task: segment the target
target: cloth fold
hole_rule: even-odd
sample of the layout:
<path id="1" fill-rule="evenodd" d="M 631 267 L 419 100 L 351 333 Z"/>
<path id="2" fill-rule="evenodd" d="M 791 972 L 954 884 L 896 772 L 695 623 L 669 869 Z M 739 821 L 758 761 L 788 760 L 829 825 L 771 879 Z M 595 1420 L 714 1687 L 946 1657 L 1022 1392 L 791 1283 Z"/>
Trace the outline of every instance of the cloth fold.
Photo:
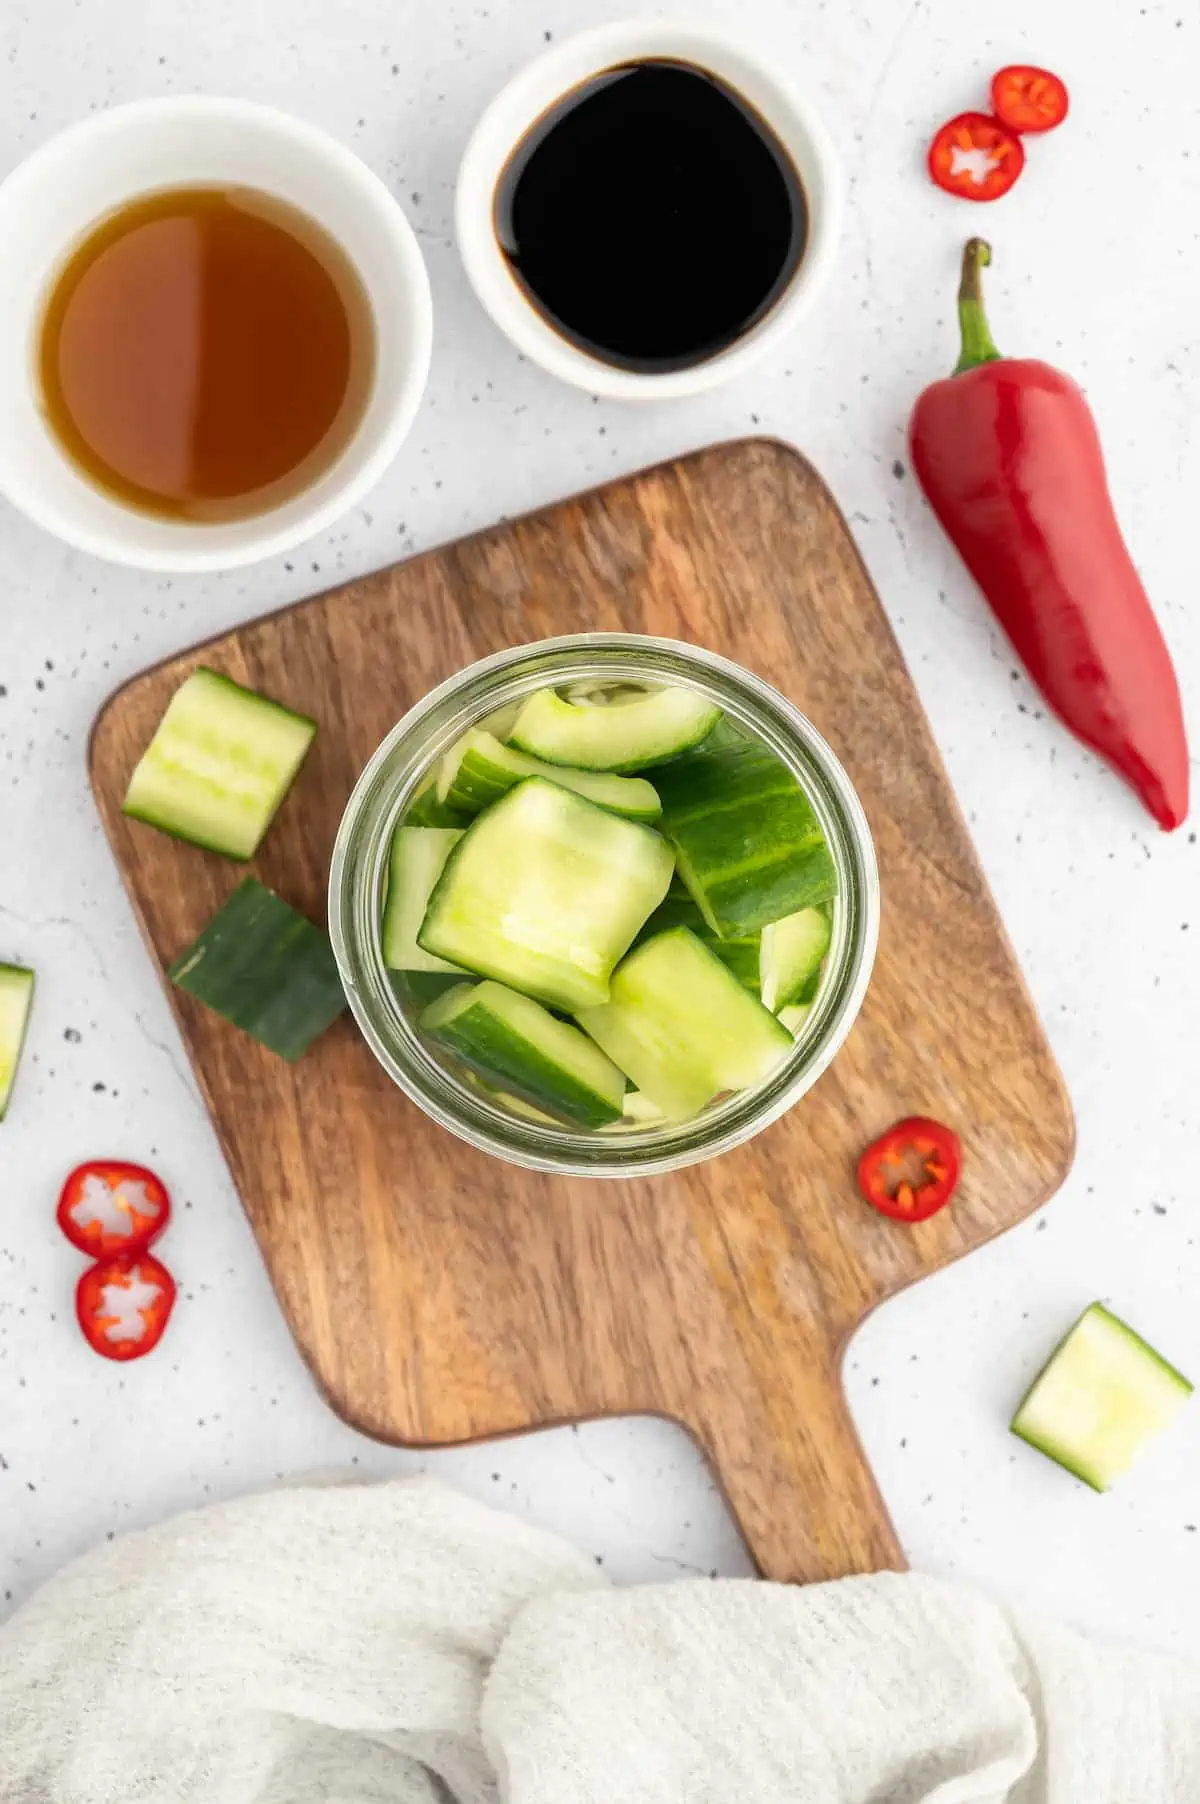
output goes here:
<path id="1" fill-rule="evenodd" d="M 478 1804 L 986 1804 L 1196 1804 L 1200 1797 L 1200 1676 L 1180 1662 L 1092 1644 L 1066 1630 L 1008 1612 L 969 1591 L 918 1575 L 885 1574 L 802 1588 L 718 1579 L 614 1591 L 582 1553 L 425 1479 L 377 1485 L 291 1488 L 193 1514 L 98 1549 L 58 1574 L 0 1630 L 0 1801 L 4 1804 Z"/>

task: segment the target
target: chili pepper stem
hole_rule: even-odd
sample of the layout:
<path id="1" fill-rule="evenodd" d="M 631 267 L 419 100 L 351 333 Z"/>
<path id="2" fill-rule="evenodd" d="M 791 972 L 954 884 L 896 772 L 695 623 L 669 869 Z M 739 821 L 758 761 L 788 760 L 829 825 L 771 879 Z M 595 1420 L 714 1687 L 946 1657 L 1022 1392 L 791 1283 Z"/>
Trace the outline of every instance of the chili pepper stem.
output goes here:
<path id="1" fill-rule="evenodd" d="M 961 353 L 953 374 L 961 374 L 987 362 L 1001 359 L 1001 354 L 997 349 L 992 338 L 983 303 L 981 271 L 991 263 L 991 247 L 983 240 L 977 237 L 969 240 L 964 248 L 958 299 L 958 309 L 961 338 Z"/>

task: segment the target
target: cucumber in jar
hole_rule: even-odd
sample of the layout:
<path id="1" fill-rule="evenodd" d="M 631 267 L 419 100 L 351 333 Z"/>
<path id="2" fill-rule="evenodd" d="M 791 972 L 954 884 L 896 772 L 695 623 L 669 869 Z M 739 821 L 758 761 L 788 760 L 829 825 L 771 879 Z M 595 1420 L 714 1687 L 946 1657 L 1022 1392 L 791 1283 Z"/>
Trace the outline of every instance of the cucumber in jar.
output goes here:
<path id="1" fill-rule="evenodd" d="M 476 729 L 467 733 L 442 759 L 437 782 L 437 798 L 443 805 L 468 817 L 478 814 L 524 778 L 541 777 L 580 794 L 597 805 L 636 820 L 654 822 L 661 813 L 661 803 L 653 786 L 643 779 L 623 777 L 608 772 L 586 771 L 554 766 L 502 743 L 488 732 Z"/>
<path id="2" fill-rule="evenodd" d="M 431 898 L 417 940 L 425 951 L 568 1012 L 607 1001 L 611 972 L 669 888 L 674 864 L 670 849 L 655 830 L 607 811 L 555 783 L 532 777 L 518 783 L 474 821 L 453 849 Z"/>
<path id="3" fill-rule="evenodd" d="M 655 782 L 663 805 L 662 830 L 675 848 L 679 873 L 713 933 L 724 940 L 741 938 L 796 912 L 832 900 L 837 890 L 836 871 L 816 813 L 796 778 L 779 759 L 761 745 L 749 744 L 710 751 L 698 750 L 658 771 Z"/>
<path id="4" fill-rule="evenodd" d="M 671 1120 L 686 1120 L 697 1114 L 721 1092 L 752 1087 L 769 1074 L 792 1049 L 792 1036 L 741 984 L 689 929 L 678 926 L 643 942 L 624 959 L 613 974 L 608 1003 L 576 1014 L 581 1026 L 645 1096 Z"/>
<path id="5" fill-rule="evenodd" d="M 593 1041 L 578 1028 L 555 1017 L 539 1003 L 491 980 L 476 984 L 464 983 L 448 991 L 421 1013 L 420 1028 L 494 1088 L 510 1094 L 557 1119 L 586 1128 L 598 1128 L 622 1118 L 625 1077 Z"/>
<path id="6" fill-rule="evenodd" d="M 675 687 L 645 692 L 606 705 L 568 701 L 552 689 L 536 691 L 525 703 L 509 735 L 510 744 L 548 763 L 592 771 L 633 772 L 658 766 L 703 742 L 721 718 L 721 709 L 693 690 Z"/>

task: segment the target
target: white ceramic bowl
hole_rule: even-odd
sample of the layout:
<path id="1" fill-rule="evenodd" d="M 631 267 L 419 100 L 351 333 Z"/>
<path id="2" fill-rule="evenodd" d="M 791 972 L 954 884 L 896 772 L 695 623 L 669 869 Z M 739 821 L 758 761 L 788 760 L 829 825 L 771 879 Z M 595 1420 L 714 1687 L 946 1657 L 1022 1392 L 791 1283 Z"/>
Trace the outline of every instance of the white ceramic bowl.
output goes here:
<path id="1" fill-rule="evenodd" d="M 572 37 L 543 54 L 517 74 L 487 107 L 468 143 L 459 171 L 456 198 L 456 228 L 460 254 L 481 304 L 520 351 L 552 373 L 592 394 L 641 400 L 693 395 L 739 374 L 772 347 L 808 307 L 829 273 L 840 225 L 841 185 L 832 147 L 818 119 L 775 68 L 730 37 L 698 25 L 658 20 L 638 20 L 604 25 Z M 689 368 L 654 375 L 617 368 L 566 341 L 539 313 L 514 278 L 495 233 L 494 202 L 497 184 L 513 150 L 540 116 L 576 86 L 608 68 L 645 59 L 672 59 L 705 69 L 739 92 L 774 131 L 800 173 L 809 208 L 809 239 L 799 266 L 785 292 L 759 323 L 726 350 Z"/>
<path id="2" fill-rule="evenodd" d="M 414 232 L 386 186 L 356 156 L 320 130 L 275 110 L 244 102 L 196 96 L 134 103 L 105 112 L 68 129 L 31 155 L 0 186 L 0 490 L 36 522 L 74 546 L 120 563 L 170 571 L 201 571 L 238 566 L 282 552 L 326 527 L 381 477 L 412 423 L 426 379 L 431 352 L 432 311 L 428 277 Z M 332 466 L 307 489 L 266 513 L 233 522 L 198 524 L 161 519 L 123 505 L 90 483 L 62 450 L 43 417 L 36 364 L 37 335 L 48 290 L 70 250 L 91 225 L 134 196 L 174 187 L 206 184 L 251 187 L 268 192 L 312 217 L 340 244 L 360 273 L 374 312 L 376 340 L 375 380 L 357 433 Z"/>

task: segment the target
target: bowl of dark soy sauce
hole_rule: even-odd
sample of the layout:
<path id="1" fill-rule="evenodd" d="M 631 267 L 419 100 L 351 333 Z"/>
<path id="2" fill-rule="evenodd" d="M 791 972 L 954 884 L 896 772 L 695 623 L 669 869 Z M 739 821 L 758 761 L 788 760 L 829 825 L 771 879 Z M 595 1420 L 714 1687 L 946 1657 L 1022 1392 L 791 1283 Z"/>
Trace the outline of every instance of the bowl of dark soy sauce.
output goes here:
<path id="1" fill-rule="evenodd" d="M 836 239 L 839 190 L 832 152 L 820 123 L 776 71 L 733 40 L 702 27 L 637 20 L 587 31 L 542 54 L 497 95 L 480 120 L 463 156 L 456 198 L 457 233 L 464 264 L 481 303 L 519 350 L 551 372 L 595 394 L 641 399 L 693 394 L 727 380 L 766 352 L 807 308 L 828 272 Z"/>

